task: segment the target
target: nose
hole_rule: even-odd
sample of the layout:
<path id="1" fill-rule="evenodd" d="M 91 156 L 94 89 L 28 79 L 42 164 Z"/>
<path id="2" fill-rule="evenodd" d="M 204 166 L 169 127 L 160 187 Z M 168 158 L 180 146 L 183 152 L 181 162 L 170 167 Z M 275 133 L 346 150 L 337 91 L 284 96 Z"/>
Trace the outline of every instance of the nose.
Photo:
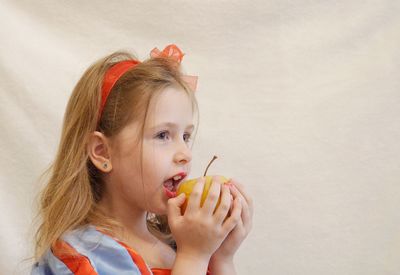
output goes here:
<path id="1" fill-rule="evenodd" d="M 180 143 L 174 155 L 174 162 L 178 164 L 185 164 L 191 161 L 192 157 L 192 153 L 191 150 L 186 143 L 182 144 L 183 143 Z"/>

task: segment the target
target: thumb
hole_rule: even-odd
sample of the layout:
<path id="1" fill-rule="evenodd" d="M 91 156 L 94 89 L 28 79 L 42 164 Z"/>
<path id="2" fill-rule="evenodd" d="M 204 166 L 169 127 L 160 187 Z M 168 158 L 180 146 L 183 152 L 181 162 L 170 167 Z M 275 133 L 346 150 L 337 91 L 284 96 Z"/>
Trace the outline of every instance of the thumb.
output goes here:
<path id="1" fill-rule="evenodd" d="M 168 216 L 172 218 L 174 218 L 180 216 L 181 216 L 181 208 L 180 208 L 185 201 L 186 199 L 186 195 L 183 193 L 181 193 L 181 194 L 174 198 L 169 199 L 168 202 Z"/>

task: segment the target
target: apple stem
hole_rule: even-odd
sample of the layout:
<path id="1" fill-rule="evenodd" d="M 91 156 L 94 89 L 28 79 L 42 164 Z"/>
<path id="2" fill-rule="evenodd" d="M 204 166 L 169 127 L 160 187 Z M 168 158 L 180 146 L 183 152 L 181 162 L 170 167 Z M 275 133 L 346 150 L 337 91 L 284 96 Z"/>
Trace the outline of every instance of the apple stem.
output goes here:
<path id="1" fill-rule="evenodd" d="M 203 176 L 206 176 L 208 169 L 215 159 L 219 158 L 218 157 L 214 155 L 212 160 L 211 160 L 206 168 L 206 169 Z"/>

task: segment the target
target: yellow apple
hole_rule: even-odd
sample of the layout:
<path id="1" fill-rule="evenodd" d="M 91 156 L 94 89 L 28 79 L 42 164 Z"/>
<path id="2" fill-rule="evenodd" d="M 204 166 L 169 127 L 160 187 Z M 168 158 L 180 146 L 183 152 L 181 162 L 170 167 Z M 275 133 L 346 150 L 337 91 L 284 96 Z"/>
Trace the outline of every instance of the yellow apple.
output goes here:
<path id="1" fill-rule="evenodd" d="M 199 179 L 197 178 L 198 179 L 193 179 L 182 182 L 179 186 L 177 192 L 177 196 L 183 193 L 186 195 L 186 199 L 184 203 L 181 207 L 181 211 L 182 215 L 183 215 L 186 209 L 189 197 L 192 191 L 194 186 Z M 205 176 L 206 181 L 204 185 L 203 193 L 202 194 L 200 206 L 202 206 L 208 194 L 211 184 L 212 180 L 212 176 Z M 230 180 L 222 176 L 220 176 L 223 183 L 223 184 L 227 184 Z M 218 207 L 220 203 L 221 199 L 221 194 L 220 196 L 215 209 L 214 212 Z"/>

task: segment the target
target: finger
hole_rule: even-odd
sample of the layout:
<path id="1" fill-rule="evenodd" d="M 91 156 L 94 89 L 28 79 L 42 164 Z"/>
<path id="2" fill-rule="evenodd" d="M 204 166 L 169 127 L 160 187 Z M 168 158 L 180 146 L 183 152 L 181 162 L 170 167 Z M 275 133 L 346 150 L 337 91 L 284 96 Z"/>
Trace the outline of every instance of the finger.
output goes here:
<path id="1" fill-rule="evenodd" d="M 246 204 L 247 206 L 247 203 L 244 196 L 242 194 L 236 187 L 234 184 L 233 184 L 229 186 L 230 190 L 231 193 L 234 198 L 241 198 L 242 205 Z"/>
<path id="2" fill-rule="evenodd" d="M 185 193 L 184 195 L 183 193 L 178 196 L 174 198 L 169 199 L 168 202 L 168 206 L 167 210 L 168 212 L 168 216 L 169 220 L 173 220 L 181 216 L 181 207 L 184 202 L 185 202 L 186 198 Z"/>
<path id="3" fill-rule="evenodd" d="M 253 216 L 254 208 L 253 200 L 246 191 L 243 185 L 236 181 L 237 180 L 231 179 L 231 183 L 235 186 L 242 195 L 244 198 L 248 206 L 251 218 Z"/>
<path id="4" fill-rule="evenodd" d="M 204 212 L 211 215 L 214 211 L 218 202 L 221 192 L 221 188 L 222 182 L 218 176 L 213 176 L 212 179 L 207 196 L 202 207 Z"/>
<path id="5" fill-rule="evenodd" d="M 214 217 L 218 224 L 222 224 L 223 221 L 227 216 L 231 208 L 232 204 L 230 192 L 229 187 L 223 184 L 222 183 L 221 190 L 221 199 L 220 204 L 216 210 L 215 209 Z"/>
<path id="6" fill-rule="evenodd" d="M 233 205 L 233 210 L 230 216 L 226 220 L 223 224 L 223 230 L 226 232 L 230 232 L 241 220 L 241 218 L 242 204 L 240 200 L 241 200 L 238 196 L 233 202 L 234 206 Z"/>
<path id="7" fill-rule="evenodd" d="M 187 209 L 186 209 L 185 213 L 188 212 L 190 213 L 199 209 L 202 195 L 204 189 L 205 179 L 203 176 L 201 179 L 200 177 L 194 186 L 190 195 L 188 199 Z"/>
<path id="8" fill-rule="evenodd" d="M 243 223 L 246 228 L 250 227 L 251 221 L 251 215 L 250 211 L 249 206 L 243 195 L 242 195 L 236 187 L 237 186 L 234 185 L 230 186 L 231 193 L 232 193 L 234 197 L 238 197 L 241 199 L 242 207 L 241 219 Z"/>
<path id="9" fill-rule="evenodd" d="M 230 215 L 233 209 L 233 203 L 234 199 L 231 193 L 230 195 L 230 208 L 228 214 L 229 215 Z M 230 193 L 230 190 L 229 191 Z"/>
<path id="10" fill-rule="evenodd" d="M 252 226 L 252 219 L 254 212 L 253 201 L 250 197 L 245 191 L 243 185 L 233 180 L 233 186 L 234 186 L 231 191 L 231 192 L 235 193 L 239 192 L 245 200 L 241 203 L 243 203 L 243 208 L 241 217 L 242 219 L 243 225 L 247 233 L 251 230 Z"/>

